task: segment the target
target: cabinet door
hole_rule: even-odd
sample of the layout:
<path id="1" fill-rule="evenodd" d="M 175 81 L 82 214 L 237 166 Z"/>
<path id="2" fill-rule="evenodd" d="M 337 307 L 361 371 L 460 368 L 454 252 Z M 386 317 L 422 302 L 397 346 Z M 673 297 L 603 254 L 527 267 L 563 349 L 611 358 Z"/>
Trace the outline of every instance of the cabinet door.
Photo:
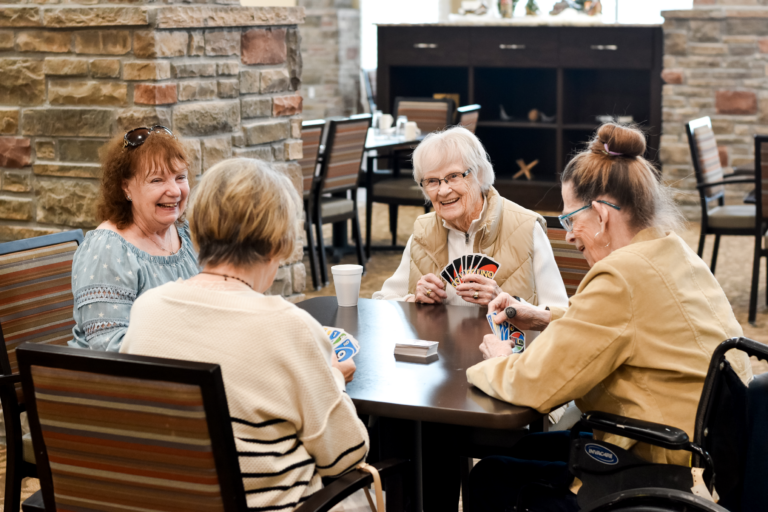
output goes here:
<path id="1" fill-rule="evenodd" d="M 645 28 L 625 27 L 621 28 L 607 27 L 593 27 L 567 28 L 560 29 L 559 40 L 559 60 L 561 66 L 569 68 L 612 68 L 635 69 L 649 69 L 652 65 L 653 41 L 653 28 Z"/>
<path id="2" fill-rule="evenodd" d="M 556 67 L 558 63 L 558 28 L 549 27 L 472 27 L 470 58 L 476 66 L 523 67 Z"/>
<path id="3" fill-rule="evenodd" d="M 453 66 L 468 66 L 469 27 L 415 26 L 403 27 L 393 26 L 378 26 L 378 46 L 379 62 L 391 65 Z"/>

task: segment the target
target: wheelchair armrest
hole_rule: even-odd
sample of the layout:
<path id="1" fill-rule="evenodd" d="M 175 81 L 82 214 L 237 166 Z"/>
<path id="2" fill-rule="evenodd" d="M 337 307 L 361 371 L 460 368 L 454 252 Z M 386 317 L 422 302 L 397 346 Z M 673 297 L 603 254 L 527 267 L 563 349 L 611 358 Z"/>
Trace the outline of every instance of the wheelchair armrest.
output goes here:
<path id="1" fill-rule="evenodd" d="M 583 413 L 581 421 L 596 430 L 614 434 L 650 444 L 673 450 L 690 449 L 690 443 L 688 435 L 682 430 L 669 426 L 597 411 Z"/>
<path id="2" fill-rule="evenodd" d="M 358 469 L 347 473 L 336 479 L 301 504 L 294 512 L 327 512 L 337 504 L 358 490 L 366 487 L 374 482 L 371 474 Z M 403 472 L 409 461 L 398 459 L 389 459 L 372 465 L 378 470 L 383 483 L 387 478 L 395 474 Z"/>

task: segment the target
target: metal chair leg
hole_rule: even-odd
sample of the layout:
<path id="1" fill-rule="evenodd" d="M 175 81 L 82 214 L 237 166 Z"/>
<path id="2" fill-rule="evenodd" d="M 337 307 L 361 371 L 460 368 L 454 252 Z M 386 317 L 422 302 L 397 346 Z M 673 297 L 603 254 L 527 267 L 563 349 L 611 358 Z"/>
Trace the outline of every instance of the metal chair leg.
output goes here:
<path id="1" fill-rule="evenodd" d="M 366 196 L 366 255 L 369 260 L 371 256 L 372 227 L 372 205 L 373 207 L 372 193 L 369 191 Z"/>
<path id="2" fill-rule="evenodd" d="M 314 238 L 313 231 L 313 220 L 310 209 L 308 207 L 305 211 L 306 219 L 305 226 L 308 246 L 310 265 L 311 269 L 313 286 L 316 290 L 320 290 L 322 287 L 321 280 L 321 276 L 318 264 L 318 260 Z"/>
<path id="3" fill-rule="evenodd" d="M 316 227 L 318 242 L 318 246 L 320 269 L 321 281 L 324 286 L 330 285 L 328 275 L 326 254 L 322 230 L 323 226 L 322 216 L 320 212 L 320 207 L 318 202 L 315 214 L 316 214 Z"/>
<path id="4" fill-rule="evenodd" d="M 363 246 L 363 242 L 360 229 L 359 218 L 356 200 L 354 206 L 355 209 L 353 218 L 352 219 L 352 224 L 353 236 L 355 240 L 358 263 L 360 265 L 363 267 L 363 275 L 366 271 L 366 259 L 364 253 Z"/>
<path id="5" fill-rule="evenodd" d="M 393 246 L 397 245 L 397 230 L 398 208 L 399 208 L 397 204 L 389 204 L 389 216 L 390 230 L 392 238 L 392 242 L 391 245 Z"/>
<path id="6" fill-rule="evenodd" d="M 759 275 L 760 261 L 761 258 L 762 236 L 755 236 L 755 245 L 753 265 L 753 270 L 750 295 L 749 311 L 748 322 L 754 325 L 756 319 L 757 297 Z"/>
<path id="7" fill-rule="evenodd" d="M 698 248 L 697 253 L 700 258 L 703 256 L 703 252 L 706 239 L 706 234 L 702 231 L 700 235 Z"/>
<path id="8" fill-rule="evenodd" d="M 711 264 L 711 271 L 714 276 L 715 270 L 716 266 L 718 253 L 719 249 L 721 235 L 717 234 L 719 235 L 715 235 L 715 240 L 712 257 Z"/>

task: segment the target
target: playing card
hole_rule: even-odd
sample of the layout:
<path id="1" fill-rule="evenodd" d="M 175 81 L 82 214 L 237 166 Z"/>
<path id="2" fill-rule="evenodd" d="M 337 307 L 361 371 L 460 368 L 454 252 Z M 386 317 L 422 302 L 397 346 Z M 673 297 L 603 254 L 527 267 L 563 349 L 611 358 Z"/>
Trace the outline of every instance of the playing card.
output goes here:
<path id="1" fill-rule="evenodd" d="M 480 262 L 476 268 L 476 273 L 485 277 L 492 279 L 498 270 L 500 266 L 498 262 L 487 256 L 483 255 Z"/>
<path id="2" fill-rule="evenodd" d="M 514 340 L 513 353 L 522 353 L 525 349 L 525 337 L 523 332 L 512 326 L 510 334 L 510 340 Z"/>
<path id="3" fill-rule="evenodd" d="M 443 279 L 449 284 L 454 285 L 455 275 L 454 270 L 453 263 L 450 263 L 444 267 L 440 274 Z"/>
<path id="4" fill-rule="evenodd" d="M 354 341 L 353 343 L 354 338 L 347 338 L 334 348 L 339 362 L 342 362 L 346 360 L 351 358 L 358 353 L 359 347 Z"/>

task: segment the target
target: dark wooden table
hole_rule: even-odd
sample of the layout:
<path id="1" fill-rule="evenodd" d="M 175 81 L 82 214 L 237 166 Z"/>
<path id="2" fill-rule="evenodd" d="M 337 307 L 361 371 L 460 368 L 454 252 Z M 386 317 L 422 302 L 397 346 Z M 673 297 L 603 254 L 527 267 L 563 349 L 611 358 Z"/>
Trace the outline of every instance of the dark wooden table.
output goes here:
<path id="1" fill-rule="evenodd" d="M 296 304 L 309 313 L 323 325 L 343 328 L 359 341 L 361 349 L 355 357 L 357 368 L 354 379 L 346 388 L 360 415 L 370 415 L 382 419 L 381 457 L 411 455 L 416 461 L 416 480 L 421 483 L 422 462 L 425 468 L 447 455 L 479 458 L 494 454 L 503 454 L 528 432 L 545 430 L 547 422 L 543 415 L 530 408 L 515 406 L 490 397 L 467 382 L 466 369 L 482 360 L 479 346 L 484 335 L 491 332 L 485 317 L 486 308 L 418 304 L 403 302 L 360 299 L 357 307 L 348 308 L 338 307 L 336 297 L 318 297 Z M 427 365 L 395 361 L 393 352 L 396 341 L 418 339 L 441 342 L 438 349 L 439 360 Z M 416 490 L 417 510 L 421 510 L 421 492 L 418 484 Z M 425 506 L 430 499 L 429 492 L 425 489 Z"/>

